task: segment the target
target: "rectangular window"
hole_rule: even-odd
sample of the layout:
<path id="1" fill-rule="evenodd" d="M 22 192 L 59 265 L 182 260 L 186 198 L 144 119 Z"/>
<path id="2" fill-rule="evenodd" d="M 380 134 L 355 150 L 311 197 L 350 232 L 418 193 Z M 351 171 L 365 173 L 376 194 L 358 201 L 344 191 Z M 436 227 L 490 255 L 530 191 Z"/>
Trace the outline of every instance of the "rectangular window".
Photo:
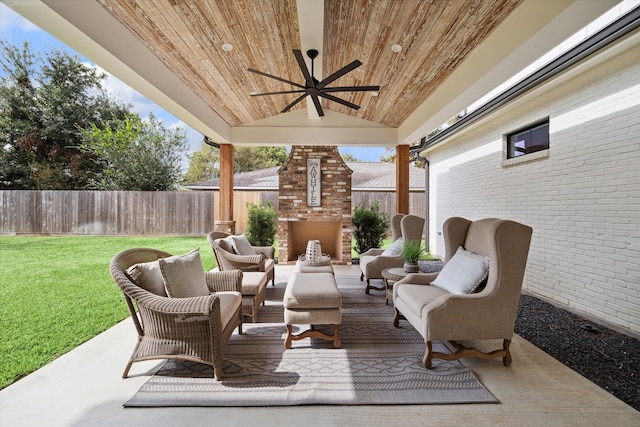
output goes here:
<path id="1" fill-rule="evenodd" d="M 549 121 L 547 118 L 544 122 L 540 122 L 528 127 L 509 134 L 507 136 L 507 159 L 515 158 L 521 156 L 548 149 L 549 147 Z"/>

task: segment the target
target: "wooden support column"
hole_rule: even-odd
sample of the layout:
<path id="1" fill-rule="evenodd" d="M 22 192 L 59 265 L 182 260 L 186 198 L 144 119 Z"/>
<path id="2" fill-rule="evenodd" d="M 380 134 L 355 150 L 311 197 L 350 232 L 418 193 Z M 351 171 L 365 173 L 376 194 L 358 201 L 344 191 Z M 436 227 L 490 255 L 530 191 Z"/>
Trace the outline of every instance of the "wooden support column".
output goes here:
<path id="1" fill-rule="evenodd" d="M 409 145 L 398 145 L 396 148 L 396 213 L 409 214 Z"/>
<path id="2" fill-rule="evenodd" d="M 234 173 L 234 157 L 233 146 L 230 144 L 220 144 L 220 175 L 219 208 L 218 219 L 215 223 L 216 231 L 223 232 L 229 234 L 235 234 L 235 221 L 233 218 L 233 193 L 234 181 L 233 177 Z"/>

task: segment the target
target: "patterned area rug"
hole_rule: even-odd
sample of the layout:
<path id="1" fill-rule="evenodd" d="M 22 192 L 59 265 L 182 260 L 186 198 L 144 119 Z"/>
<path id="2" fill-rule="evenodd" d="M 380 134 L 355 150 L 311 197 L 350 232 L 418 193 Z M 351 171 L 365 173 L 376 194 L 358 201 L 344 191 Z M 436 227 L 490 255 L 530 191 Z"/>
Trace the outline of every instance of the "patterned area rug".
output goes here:
<path id="1" fill-rule="evenodd" d="M 274 287 L 268 286 L 266 306 L 260 308 L 258 323 L 245 323 L 243 335 L 234 334 L 226 350 L 222 381 L 218 382 L 213 379 L 213 370 L 210 366 L 191 362 L 171 360 L 165 363 L 124 406 L 135 407 L 218 406 L 277 406 L 319 404 L 349 405 L 384 404 L 418 404 L 495 403 L 496 399 L 487 391 L 470 370 L 457 361 L 434 360 L 434 369 L 426 370 L 421 363 L 424 352 L 424 340 L 406 321 L 398 329 L 392 326 L 393 309 L 391 304 L 385 305 L 384 292 L 377 295 L 365 295 L 363 284 L 356 278 L 336 277 L 343 299 L 343 323 L 340 328 L 342 347 L 335 350 L 330 342 L 318 339 L 293 341 L 293 349 L 284 349 L 285 328 L 283 324 L 282 300 L 287 278 L 280 278 Z M 450 352 L 442 343 L 434 343 L 434 351 Z M 305 325 L 296 325 L 293 331 L 306 329 Z"/>

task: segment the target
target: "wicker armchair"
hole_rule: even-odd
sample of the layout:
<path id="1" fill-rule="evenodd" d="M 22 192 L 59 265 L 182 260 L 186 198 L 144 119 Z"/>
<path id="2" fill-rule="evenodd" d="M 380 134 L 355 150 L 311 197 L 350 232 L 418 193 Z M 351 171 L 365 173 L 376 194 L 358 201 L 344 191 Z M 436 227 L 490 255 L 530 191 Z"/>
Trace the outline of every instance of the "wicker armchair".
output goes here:
<path id="1" fill-rule="evenodd" d="M 138 341 L 123 374 L 126 379 L 133 362 L 156 359 L 185 359 L 213 366 L 215 379 L 220 380 L 222 376 L 222 362 L 225 349 L 232 332 L 238 327 L 238 332 L 242 334 L 242 322 L 240 290 L 243 272 L 237 270 L 225 272 L 206 272 L 206 282 L 211 294 L 207 296 L 188 298 L 173 298 L 157 295 L 138 286 L 128 277 L 127 269 L 135 264 L 151 262 L 171 255 L 162 251 L 145 248 L 137 248 L 124 251 L 114 256 L 110 264 L 110 273 L 122 291 L 138 334 Z"/>
<path id="2" fill-rule="evenodd" d="M 222 271 L 237 269 L 247 272 L 253 272 L 258 271 L 267 273 L 267 282 L 271 281 L 273 286 L 275 286 L 275 263 L 274 259 L 275 255 L 275 248 L 272 246 L 252 246 L 257 255 L 241 255 L 234 253 L 233 248 L 225 238 L 230 236 L 228 234 L 220 232 L 210 232 L 207 236 L 208 241 L 212 248 L 219 269 Z"/>

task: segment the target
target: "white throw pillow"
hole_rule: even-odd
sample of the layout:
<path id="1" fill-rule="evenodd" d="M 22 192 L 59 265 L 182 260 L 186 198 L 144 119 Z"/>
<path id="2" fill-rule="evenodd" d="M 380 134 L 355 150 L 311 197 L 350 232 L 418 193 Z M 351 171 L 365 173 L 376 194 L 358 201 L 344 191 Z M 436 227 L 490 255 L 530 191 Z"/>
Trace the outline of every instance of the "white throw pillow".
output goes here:
<path id="1" fill-rule="evenodd" d="M 401 255 L 404 242 L 402 238 L 398 238 L 388 247 L 382 252 L 381 256 L 396 256 Z"/>
<path id="2" fill-rule="evenodd" d="M 151 262 L 135 264 L 127 269 L 127 274 L 132 281 L 138 286 L 150 292 L 160 296 L 167 296 L 163 277 L 159 265 L 159 261 L 153 261 Z"/>
<path id="3" fill-rule="evenodd" d="M 255 250 L 244 234 L 236 236 L 232 236 L 233 244 L 233 248 L 236 253 L 240 255 L 257 255 Z"/>
<path id="4" fill-rule="evenodd" d="M 184 255 L 165 258 L 158 260 L 164 281 L 168 297 L 181 298 L 203 296 L 210 295 L 206 282 L 204 269 L 201 260 L 198 248 Z"/>
<path id="5" fill-rule="evenodd" d="M 452 258 L 444 266 L 442 270 L 431 284 L 447 291 L 453 294 L 466 294 L 474 292 L 487 276 L 489 267 L 489 258 L 466 250 L 460 246 Z"/>

